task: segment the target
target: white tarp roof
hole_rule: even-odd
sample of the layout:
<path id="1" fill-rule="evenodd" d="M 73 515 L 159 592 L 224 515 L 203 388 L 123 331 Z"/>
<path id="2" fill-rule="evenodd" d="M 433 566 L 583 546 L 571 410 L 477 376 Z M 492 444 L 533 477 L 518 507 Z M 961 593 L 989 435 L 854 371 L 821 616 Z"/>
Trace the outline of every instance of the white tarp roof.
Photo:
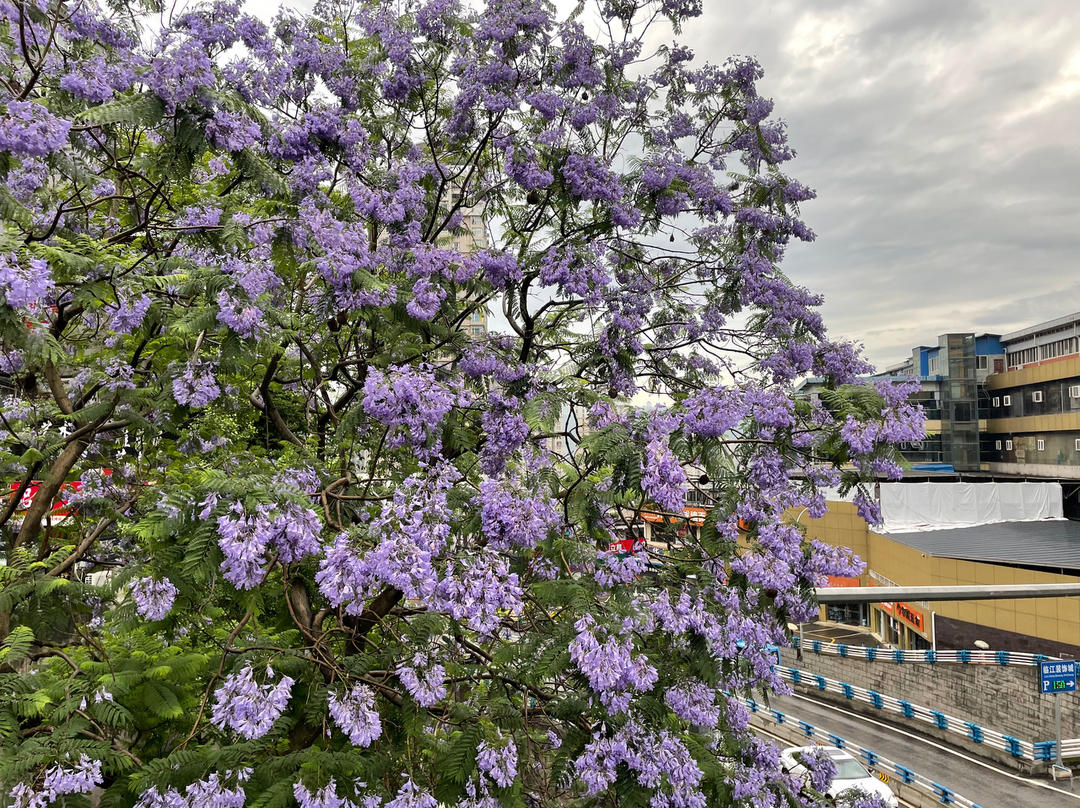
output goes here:
<path id="1" fill-rule="evenodd" d="M 1006 522 L 1024 522 L 1063 519 L 1062 490 L 1060 484 L 1055 482 L 978 483 L 956 482 L 924 482 L 920 483 L 880 483 L 880 500 L 883 522 L 876 532 L 900 533 L 976 526 Z"/>

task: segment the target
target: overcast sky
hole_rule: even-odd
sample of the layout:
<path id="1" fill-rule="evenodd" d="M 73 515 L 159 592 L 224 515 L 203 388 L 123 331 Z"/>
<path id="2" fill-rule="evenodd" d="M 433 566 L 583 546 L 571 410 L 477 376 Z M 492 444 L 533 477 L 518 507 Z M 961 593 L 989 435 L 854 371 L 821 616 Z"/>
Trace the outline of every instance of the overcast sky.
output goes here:
<path id="1" fill-rule="evenodd" d="M 720 63 L 732 53 L 756 55 L 767 72 L 759 91 L 775 100 L 775 114 L 788 122 L 790 138 L 798 153 L 789 173 L 817 190 L 819 198 L 804 205 L 802 214 L 819 236 L 815 244 L 791 249 L 784 266 L 794 280 L 826 295 L 824 314 L 832 334 L 864 342 L 869 358 L 881 367 L 907 357 L 912 345 L 932 343 L 945 331 L 1005 332 L 1080 309 L 1080 4 L 1076 0 L 1023 2 L 947 0 L 705 0 L 705 17 L 688 26 L 681 39 L 694 48 L 698 58 Z"/>

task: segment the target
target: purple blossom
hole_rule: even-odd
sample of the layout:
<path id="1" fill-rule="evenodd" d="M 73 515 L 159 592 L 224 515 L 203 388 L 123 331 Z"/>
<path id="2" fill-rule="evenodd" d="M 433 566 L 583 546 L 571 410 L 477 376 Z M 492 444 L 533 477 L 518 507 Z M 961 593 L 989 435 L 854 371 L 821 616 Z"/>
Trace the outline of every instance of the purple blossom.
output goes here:
<path id="1" fill-rule="evenodd" d="M 250 778 L 251 768 L 242 768 L 234 772 L 227 771 L 220 775 L 216 772 L 187 786 L 183 795 L 173 788 L 168 788 L 163 795 L 157 788 L 152 786 L 141 794 L 139 799 L 135 804 L 135 808 L 243 808 L 246 797 L 242 784 Z M 222 780 L 234 780 L 234 784 L 229 786 Z"/>
<path id="2" fill-rule="evenodd" d="M 549 497 L 531 495 L 489 478 L 480 484 L 480 493 L 471 501 L 480 507 L 481 524 L 482 532 L 493 549 L 508 549 L 516 547 L 532 548 L 545 539 L 551 531 L 557 529 L 561 522 L 554 500 Z"/>
<path id="3" fill-rule="evenodd" d="M 70 794 L 89 794 L 103 783 L 101 761 L 93 760 L 83 753 L 73 767 L 66 767 L 57 762 L 46 770 L 44 780 L 40 790 L 36 791 L 26 783 L 17 783 L 11 789 L 10 794 L 13 808 L 44 808 L 54 802 L 58 797 Z"/>
<path id="4" fill-rule="evenodd" d="M 149 620 L 162 620 L 171 609 L 177 592 L 176 587 L 166 578 L 159 581 L 151 577 L 144 577 L 137 580 L 132 586 L 131 593 L 136 605 L 136 611 L 143 617 Z"/>
<path id="5" fill-rule="evenodd" d="M 506 396 L 496 390 L 489 394 L 489 405 L 481 417 L 481 422 L 485 435 L 485 441 L 481 453 L 481 465 L 486 475 L 496 476 L 502 472 L 508 460 L 524 445 L 529 433 L 529 426 L 520 412 L 522 403 L 515 397 Z"/>
<path id="6" fill-rule="evenodd" d="M 251 302 L 234 297 L 225 290 L 218 293 L 217 302 L 219 309 L 217 316 L 218 321 L 243 339 L 259 336 L 264 329 L 264 316 L 262 310 Z"/>
<path id="7" fill-rule="evenodd" d="M 53 291 L 54 283 L 47 262 L 42 258 L 30 257 L 25 266 L 20 263 L 15 253 L 0 254 L 0 291 L 4 296 L 8 305 L 14 308 L 32 307 L 42 302 Z"/>
<path id="8" fill-rule="evenodd" d="M 213 363 L 196 360 L 186 365 L 183 373 L 174 379 L 172 389 L 174 398 L 178 404 L 197 408 L 206 406 L 219 397 L 221 391 L 214 376 L 214 367 Z"/>
<path id="9" fill-rule="evenodd" d="M 26 358 L 24 352 L 18 349 L 0 351 L 0 373 L 4 373 L 9 375 L 17 373 L 25 367 Z"/>
<path id="10" fill-rule="evenodd" d="M 602 587 L 609 588 L 619 585 L 631 583 L 648 570 L 648 555 L 645 551 L 623 555 L 613 551 L 600 551 L 597 558 L 598 565 L 593 577 Z"/>
<path id="11" fill-rule="evenodd" d="M 151 299 L 144 294 L 136 298 L 119 301 L 117 308 L 110 320 L 110 328 L 117 333 L 129 334 L 140 326 L 151 304 Z"/>
<path id="12" fill-rule="evenodd" d="M 702 773 L 693 757 L 682 741 L 665 731 L 655 733 L 648 730 L 635 720 L 630 720 L 611 735 L 598 735 L 591 740 L 574 763 L 576 775 L 585 787 L 586 795 L 594 796 L 609 789 L 615 782 L 620 766 L 625 767 L 641 785 L 655 791 L 650 804 L 656 808 L 706 808 L 706 799 L 699 789 Z"/>
<path id="13" fill-rule="evenodd" d="M 445 681 L 446 672 L 444 667 L 431 659 L 430 655 L 424 652 L 418 652 L 409 661 L 398 666 L 396 673 L 409 694 L 419 704 L 424 707 L 432 707 L 446 696 L 447 690 Z"/>
<path id="14" fill-rule="evenodd" d="M 259 125 L 254 121 L 245 118 L 239 114 L 223 109 L 218 109 L 206 126 L 207 137 L 217 147 L 229 152 L 237 152 L 259 141 L 262 135 Z"/>
<path id="15" fill-rule="evenodd" d="M 215 701 L 211 716 L 212 723 L 220 729 L 229 728 L 249 740 L 262 737 L 268 732 L 287 706 L 294 680 L 288 676 L 284 676 L 275 684 L 260 685 L 255 681 L 252 667 L 249 663 L 242 669 L 229 675 L 215 692 Z M 267 677 L 273 674 L 267 667 Z"/>
<path id="16" fill-rule="evenodd" d="M 492 745 L 485 740 L 480 743 L 477 749 L 476 764 L 478 769 L 502 788 L 508 788 L 512 785 L 517 774 L 517 751 L 516 746 L 512 738 L 508 738 L 504 743 Z"/>
<path id="17" fill-rule="evenodd" d="M 705 389 L 686 399 L 683 403 L 684 411 L 683 426 L 688 433 L 703 437 L 716 438 L 722 437 L 747 416 L 741 392 L 737 389 L 713 387 Z"/>
<path id="18" fill-rule="evenodd" d="M 468 398 L 462 389 L 437 381 L 431 367 L 423 365 L 417 368 L 405 366 L 390 366 L 385 373 L 377 369 L 370 370 L 364 385 L 363 408 L 369 415 L 390 428 L 389 446 L 396 448 L 410 443 L 414 446 L 421 446 L 441 431 L 441 422 L 454 406 L 467 404 Z"/>
<path id="19" fill-rule="evenodd" d="M 623 192 L 618 176 L 593 155 L 570 154 L 563 165 L 562 173 L 571 194 L 580 200 L 595 200 L 609 202 L 617 202 L 621 200 Z"/>
<path id="20" fill-rule="evenodd" d="M 356 684 L 346 693 L 331 693 L 329 701 L 329 711 L 335 722 L 349 738 L 352 744 L 363 748 L 371 745 L 383 733 L 379 714 L 374 705 L 375 695 L 371 688 L 363 684 Z"/>
<path id="21" fill-rule="evenodd" d="M 438 804 L 434 797 L 414 783 L 411 779 L 407 779 L 398 792 L 394 799 L 387 803 L 385 808 L 437 808 Z"/>
<path id="22" fill-rule="evenodd" d="M 465 621 L 469 627 L 485 637 L 492 634 L 499 624 L 499 613 L 519 614 L 523 608 L 523 593 L 516 573 L 510 573 L 508 561 L 494 553 L 483 551 L 477 557 L 463 561 L 460 575 L 453 560 L 449 562 L 445 577 L 437 585 L 432 603 L 456 619 Z"/>
<path id="23" fill-rule="evenodd" d="M 267 561 L 267 553 L 272 549 L 277 552 L 279 560 L 284 563 L 291 563 L 321 551 L 320 535 L 321 525 L 317 515 L 310 509 L 289 502 L 281 506 L 259 505 L 253 513 L 248 513 L 239 502 L 230 507 L 230 512 L 217 517 L 218 542 L 224 556 L 221 565 L 224 578 L 240 589 L 252 589 L 261 583 Z"/>
<path id="24" fill-rule="evenodd" d="M 12 99 L 7 102 L 7 113 L 0 118 L 0 151 L 9 151 L 15 154 L 31 156 L 45 156 L 61 149 L 66 144 L 71 127 L 71 122 L 54 116 L 43 104 Z"/>
<path id="25" fill-rule="evenodd" d="M 686 474 L 680 462 L 664 441 L 658 437 L 647 441 L 645 456 L 641 462 L 642 479 L 641 483 L 642 489 L 657 505 L 668 512 L 681 513 L 686 497 Z"/>
<path id="26" fill-rule="evenodd" d="M 695 726 L 714 728 L 719 722 L 720 709 L 716 702 L 716 689 L 699 680 L 690 682 L 668 689 L 665 695 L 665 700 L 678 717 Z"/>
<path id="27" fill-rule="evenodd" d="M 603 627 L 597 626 L 591 615 L 586 615 L 575 624 L 578 636 L 570 643 L 569 650 L 571 659 L 588 680 L 590 685 L 611 715 L 627 711 L 633 692 L 645 692 L 652 688 L 658 677 L 656 670 L 644 655 L 634 655 L 632 637 L 626 636 L 620 638 L 609 634 Z"/>

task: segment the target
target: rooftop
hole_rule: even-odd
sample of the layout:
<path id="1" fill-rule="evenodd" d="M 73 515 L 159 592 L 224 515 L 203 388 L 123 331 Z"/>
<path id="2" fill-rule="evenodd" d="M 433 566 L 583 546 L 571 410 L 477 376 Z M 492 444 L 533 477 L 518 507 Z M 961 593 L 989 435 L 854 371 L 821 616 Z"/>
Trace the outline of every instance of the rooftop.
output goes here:
<path id="1" fill-rule="evenodd" d="M 1060 519 L 1039 521 L 1009 522 L 939 530 L 885 534 L 890 538 L 933 556 L 965 560 L 1050 568 L 1080 570 L 1080 522 Z"/>
<path id="2" fill-rule="evenodd" d="M 1016 331 L 1006 334 L 1001 338 L 1003 342 L 1010 342 L 1023 338 L 1033 336 L 1045 331 L 1074 323 L 1080 320 L 1080 312 L 1076 312 L 1047 321 Z"/>

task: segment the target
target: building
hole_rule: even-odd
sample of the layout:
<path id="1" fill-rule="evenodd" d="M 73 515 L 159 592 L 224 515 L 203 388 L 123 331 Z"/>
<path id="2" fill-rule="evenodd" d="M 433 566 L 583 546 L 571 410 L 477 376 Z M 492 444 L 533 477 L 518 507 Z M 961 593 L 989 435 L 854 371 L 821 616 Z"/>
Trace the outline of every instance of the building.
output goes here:
<path id="1" fill-rule="evenodd" d="M 950 333 L 939 336 L 936 346 L 914 346 L 911 357 L 888 367 L 877 378 L 916 378 L 920 388 L 910 399 L 923 406 L 926 417 L 926 437 L 921 441 L 900 445 L 901 454 L 913 467 L 922 464 L 945 464 L 957 472 L 990 474 L 996 477 L 1026 477 L 1080 481 L 1080 311 L 1007 334 Z M 811 377 L 802 383 L 802 393 L 813 396 L 820 390 L 825 380 Z M 1074 498 L 1078 485 L 1065 493 Z"/>
<path id="2" fill-rule="evenodd" d="M 820 519 L 801 518 L 808 536 L 852 549 L 867 565 L 859 578 L 830 580 L 830 586 L 1000 585 L 1004 584 L 1080 583 L 1080 522 L 1062 518 L 1060 483 L 882 483 L 880 489 L 885 524 L 871 530 L 849 502 L 830 502 L 828 512 Z M 1075 656 L 1080 655 L 1080 597 L 1006 600 L 942 602 L 895 602 L 822 606 L 821 618 L 825 621 L 863 626 L 888 645 L 908 649 L 970 649 L 978 639 L 997 649 Z"/>
<path id="3" fill-rule="evenodd" d="M 490 243 L 482 209 L 474 207 L 466 207 L 460 227 L 443 241 L 446 246 L 466 254 L 487 248 Z M 466 319 L 461 325 L 461 330 L 474 340 L 486 336 L 488 332 L 488 313 L 485 305 L 479 305 L 466 315 Z M 453 202 L 458 203 L 462 200 L 460 193 L 455 193 Z"/>

